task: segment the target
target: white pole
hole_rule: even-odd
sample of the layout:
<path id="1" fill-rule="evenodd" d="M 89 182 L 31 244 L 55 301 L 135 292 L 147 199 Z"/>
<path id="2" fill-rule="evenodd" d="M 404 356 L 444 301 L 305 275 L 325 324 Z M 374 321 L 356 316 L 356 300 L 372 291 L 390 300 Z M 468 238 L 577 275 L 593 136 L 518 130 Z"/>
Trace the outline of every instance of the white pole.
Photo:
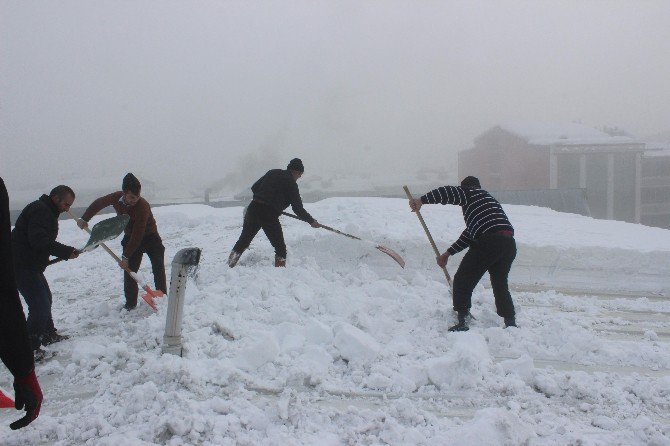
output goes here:
<path id="1" fill-rule="evenodd" d="M 185 290 L 188 277 L 194 273 L 198 266 L 201 252 L 200 248 L 186 248 L 179 251 L 175 256 L 172 262 L 170 289 L 168 296 L 168 307 L 162 352 L 182 356 L 183 350 L 181 336 Z"/>

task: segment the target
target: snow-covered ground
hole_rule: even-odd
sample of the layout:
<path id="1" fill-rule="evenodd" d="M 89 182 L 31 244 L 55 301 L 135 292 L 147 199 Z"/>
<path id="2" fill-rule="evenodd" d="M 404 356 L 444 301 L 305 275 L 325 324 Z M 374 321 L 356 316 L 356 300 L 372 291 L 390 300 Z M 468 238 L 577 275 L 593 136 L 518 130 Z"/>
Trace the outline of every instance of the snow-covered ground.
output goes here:
<path id="1" fill-rule="evenodd" d="M 537 207 L 504 206 L 515 227 L 519 253 L 511 276 L 520 329 L 503 329 L 486 282 L 475 289 L 472 327 L 468 333 L 447 333 L 454 320 L 447 285 L 420 224 L 403 199 L 332 198 L 307 206 L 320 222 L 392 248 L 405 257 L 406 269 L 369 245 L 288 218 L 283 222 L 289 252 L 287 269 L 272 268 L 273 251 L 261 232 L 233 270 L 224 263 L 241 229 L 242 208 L 213 209 L 203 205 L 167 206 L 154 210 L 167 251 L 167 263 L 183 247 L 203 248 L 198 277 L 187 284 L 183 331 L 184 357 L 160 354 L 168 302 L 161 300 L 157 314 L 144 305 L 129 313 L 122 311 L 122 275 L 106 252 L 98 250 L 50 267 L 47 272 L 54 296 L 54 317 L 58 328 L 72 339 L 50 347 L 57 355 L 36 368 L 46 396 L 39 419 L 22 431 L 10 431 L 7 424 L 20 415 L 12 409 L 0 413 L 0 443 L 10 445 L 355 445 L 518 445 L 613 445 L 670 445 L 670 274 L 670 231 L 555 212 Z M 440 248 L 445 250 L 464 228 L 459 207 L 426 205 L 421 211 Z M 82 246 L 88 237 L 72 222 L 62 222 L 60 240 Z M 11 378 L 4 367 L 0 373 L 0 386 L 11 389 Z M 150 278 L 149 261 L 145 258 L 141 273 Z M 447 267 L 454 274 L 458 256 Z"/>

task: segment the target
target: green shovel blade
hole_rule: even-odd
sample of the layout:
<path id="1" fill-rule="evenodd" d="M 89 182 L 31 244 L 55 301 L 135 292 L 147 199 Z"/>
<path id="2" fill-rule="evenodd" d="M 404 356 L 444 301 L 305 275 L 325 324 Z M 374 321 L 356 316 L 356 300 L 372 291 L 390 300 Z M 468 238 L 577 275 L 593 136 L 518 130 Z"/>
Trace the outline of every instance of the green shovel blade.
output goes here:
<path id="1" fill-rule="evenodd" d="M 125 215 L 119 215 L 99 222 L 92 227 L 90 237 L 86 245 L 79 251 L 82 252 L 91 251 L 101 244 L 118 237 L 124 230 L 130 218 L 129 216 L 124 214 Z"/>

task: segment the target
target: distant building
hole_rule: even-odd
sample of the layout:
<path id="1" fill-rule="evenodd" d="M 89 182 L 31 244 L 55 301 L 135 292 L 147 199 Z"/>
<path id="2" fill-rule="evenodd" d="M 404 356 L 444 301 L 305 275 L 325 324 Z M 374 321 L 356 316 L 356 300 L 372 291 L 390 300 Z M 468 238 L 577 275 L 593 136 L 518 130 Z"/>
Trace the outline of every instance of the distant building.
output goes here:
<path id="1" fill-rule="evenodd" d="M 627 136 L 612 136 L 604 132 L 579 124 L 556 124 L 537 122 L 516 122 L 496 126 L 476 138 L 471 149 L 459 153 L 459 177 L 470 175 L 478 176 L 486 189 L 494 191 L 583 190 L 592 217 L 644 223 L 642 216 L 642 161 L 647 159 L 645 153 L 645 144 Z"/>
<path id="2" fill-rule="evenodd" d="M 643 153 L 641 169 L 642 173 L 641 184 L 641 223 L 651 226 L 655 226 L 665 228 L 670 228 L 670 143 L 649 142 L 645 145 L 647 150 Z"/>

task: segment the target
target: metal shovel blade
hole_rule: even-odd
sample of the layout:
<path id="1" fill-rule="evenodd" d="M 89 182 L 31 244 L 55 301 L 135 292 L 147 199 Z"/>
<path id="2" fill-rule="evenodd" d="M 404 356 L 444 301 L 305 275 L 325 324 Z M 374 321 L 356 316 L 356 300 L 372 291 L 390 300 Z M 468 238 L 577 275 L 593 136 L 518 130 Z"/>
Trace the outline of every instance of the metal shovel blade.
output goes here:
<path id="1" fill-rule="evenodd" d="M 93 250 L 101 244 L 118 237 L 124 230 L 127 224 L 130 219 L 129 215 L 120 215 L 100 221 L 91 228 L 89 240 L 86 244 L 79 252 L 85 252 Z"/>
<path id="2" fill-rule="evenodd" d="M 376 245 L 376 249 L 388 255 L 392 258 L 403 268 L 404 268 L 405 264 L 405 262 L 403 258 L 396 252 L 389 248 L 381 245 Z"/>

